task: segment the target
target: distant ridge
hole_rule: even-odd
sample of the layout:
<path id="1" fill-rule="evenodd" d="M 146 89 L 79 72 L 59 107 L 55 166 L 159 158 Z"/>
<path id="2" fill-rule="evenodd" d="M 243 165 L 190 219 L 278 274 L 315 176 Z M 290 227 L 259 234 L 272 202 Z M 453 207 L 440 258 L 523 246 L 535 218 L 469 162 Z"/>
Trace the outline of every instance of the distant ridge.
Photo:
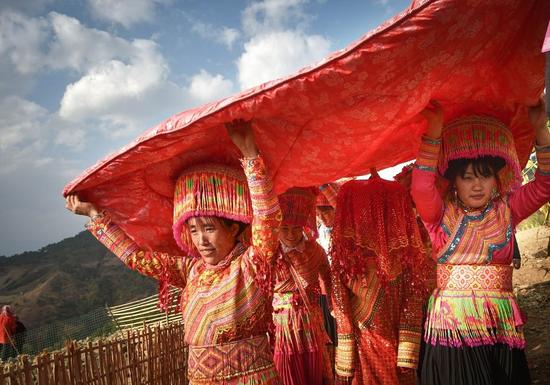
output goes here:
<path id="1" fill-rule="evenodd" d="M 44 247 L 37 251 L 26 252 L 9 257 L 0 257 L 0 305 L 7 304 L 13 305 L 18 315 L 27 328 L 35 327 L 58 320 L 83 314 L 106 304 L 115 305 L 138 299 L 156 293 L 157 285 L 155 280 L 143 276 L 127 268 L 88 232 L 84 231 L 74 236 Z"/>

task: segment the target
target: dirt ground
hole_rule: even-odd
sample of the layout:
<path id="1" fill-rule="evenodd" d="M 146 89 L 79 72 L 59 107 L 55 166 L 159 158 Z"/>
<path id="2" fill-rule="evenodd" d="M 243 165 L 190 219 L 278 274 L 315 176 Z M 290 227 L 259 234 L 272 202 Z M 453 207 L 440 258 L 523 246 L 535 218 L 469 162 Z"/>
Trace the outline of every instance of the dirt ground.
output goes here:
<path id="1" fill-rule="evenodd" d="M 520 307 L 527 317 L 525 332 L 527 343 L 527 357 L 531 372 L 532 379 L 534 384 L 550 384 L 550 258 L 547 254 L 547 249 L 550 233 L 550 227 L 541 227 L 527 230 L 516 233 L 522 256 L 522 268 L 514 272 L 514 289 L 519 300 Z"/>

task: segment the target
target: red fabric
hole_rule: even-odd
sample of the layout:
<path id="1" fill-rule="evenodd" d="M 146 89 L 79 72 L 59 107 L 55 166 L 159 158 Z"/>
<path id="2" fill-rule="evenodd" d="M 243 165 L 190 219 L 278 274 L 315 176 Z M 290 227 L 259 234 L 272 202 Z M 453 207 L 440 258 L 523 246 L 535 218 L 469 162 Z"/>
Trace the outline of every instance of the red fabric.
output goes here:
<path id="1" fill-rule="evenodd" d="M 220 101 L 174 115 L 148 131 L 129 145 L 90 168 L 65 187 L 63 194 L 77 193 L 111 213 L 114 220 L 141 246 L 174 253 L 178 252 L 171 230 L 174 179 L 184 167 L 207 159 L 213 161 L 235 160 L 239 156 L 226 135 L 223 123 L 238 118 L 253 119 L 258 143 L 274 179 L 276 192 L 280 193 L 295 185 L 304 186 L 318 185 L 347 176 L 366 174 L 372 166 L 381 169 L 414 158 L 425 123 L 417 115 L 431 98 L 442 101 L 447 120 L 465 113 L 491 114 L 511 124 L 521 162 L 526 161 L 533 139 L 533 131 L 528 122 L 525 104 L 535 104 L 544 86 L 544 59 L 540 52 L 550 14 L 550 2 L 546 0 L 432 0 L 415 2 L 411 7 L 371 32 L 349 47 L 334 54 L 315 67 L 307 68 L 294 76 L 265 84 Z"/>
<path id="2" fill-rule="evenodd" d="M 15 317 L 4 314 L 0 314 L 0 344 L 10 344 L 10 338 L 12 338 L 15 332 L 16 326 L 16 321 Z"/>

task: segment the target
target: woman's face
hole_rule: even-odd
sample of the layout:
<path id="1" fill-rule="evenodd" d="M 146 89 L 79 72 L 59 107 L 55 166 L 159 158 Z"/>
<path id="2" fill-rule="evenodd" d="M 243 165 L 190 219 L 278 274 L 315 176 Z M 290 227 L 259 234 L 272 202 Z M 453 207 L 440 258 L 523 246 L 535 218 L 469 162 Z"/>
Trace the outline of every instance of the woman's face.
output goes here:
<path id="1" fill-rule="evenodd" d="M 472 164 L 469 164 L 465 171 L 464 176 L 457 175 L 455 181 L 455 185 L 458 197 L 467 207 L 474 209 L 479 209 L 485 207 L 492 197 L 493 192 L 497 185 L 495 175 L 485 176 L 480 174 L 476 175 L 474 172 Z"/>
<path id="2" fill-rule="evenodd" d="M 216 265 L 230 253 L 236 244 L 239 228 L 238 224 L 233 224 L 228 227 L 221 219 L 214 217 L 195 217 L 189 219 L 187 223 L 194 246 L 196 247 L 205 263 L 212 265 Z"/>
<path id="3" fill-rule="evenodd" d="M 303 226 L 293 226 L 284 224 L 280 226 L 279 239 L 285 246 L 290 247 L 295 247 L 299 244 L 303 237 Z"/>
<path id="4" fill-rule="evenodd" d="M 317 214 L 318 216 L 326 227 L 332 228 L 334 224 L 335 212 L 334 208 L 330 206 L 317 206 Z"/>

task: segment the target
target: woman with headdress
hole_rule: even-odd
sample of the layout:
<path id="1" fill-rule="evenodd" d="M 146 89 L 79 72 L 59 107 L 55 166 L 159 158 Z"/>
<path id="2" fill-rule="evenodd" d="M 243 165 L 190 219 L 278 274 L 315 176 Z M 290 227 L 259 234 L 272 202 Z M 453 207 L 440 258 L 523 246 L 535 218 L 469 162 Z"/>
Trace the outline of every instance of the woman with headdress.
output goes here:
<path id="1" fill-rule="evenodd" d="M 331 263 L 331 258 L 329 253 L 332 237 L 332 229 L 334 225 L 335 212 L 336 208 L 336 199 L 339 187 L 337 183 L 332 182 L 320 186 L 316 201 L 316 211 L 318 226 L 318 230 L 319 236 L 317 241 L 327 253 L 329 264 Z M 327 293 L 322 290 L 320 301 L 323 314 L 325 329 L 330 339 L 333 343 L 329 346 L 329 350 L 331 361 L 334 364 L 334 343 L 336 340 L 336 324 L 330 308 Z"/>
<path id="2" fill-rule="evenodd" d="M 271 272 L 278 243 L 280 212 L 277 199 L 273 192 L 271 180 L 255 143 L 250 122 L 237 121 L 226 125 L 231 138 L 244 157 L 241 162 L 244 171 L 222 164 L 200 164 L 184 170 L 175 183 L 173 229 L 175 239 L 183 252 L 183 257 L 140 249 L 110 218 L 108 213 L 100 211 L 90 203 L 81 202 L 75 195 L 67 197 L 67 206 L 72 212 L 91 216 L 88 228 L 96 238 L 110 249 L 130 268 L 159 280 L 161 295 L 167 292 L 169 284 L 182 288 L 182 308 L 186 342 L 189 346 L 188 373 L 190 384 L 257 385 L 271 385 L 280 383 L 273 361 L 273 357 L 267 334 L 271 319 L 272 282 Z M 246 226 L 252 222 L 252 243 L 249 247 L 240 237 Z"/>
<path id="3" fill-rule="evenodd" d="M 427 296 L 425 286 L 425 263 L 426 257 L 409 194 L 399 183 L 384 180 L 376 176 L 368 180 L 356 180 L 345 183 L 338 192 L 336 216 L 332 237 L 332 263 L 333 303 L 337 329 L 336 366 L 336 380 L 338 384 L 374 385 L 383 384 L 415 384 L 419 351 L 420 347 L 423 299 Z"/>
<path id="4" fill-rule="evenodd" d="M 331 342 L 323 327 L 323 316 L 319 301 L 322 286 L 330 291 L 329 265 L 326 254 L 320 245 L 315 240 L 316 231 L 315 208 L 315 191 L 310 188 L 292 188 L 279 196 L 279 201 L 282 213 L 282 220 L 279 233 L 280 247 L 274 273 L 275 283 L 273 302 L 273 318 L 275 330 L 274 360 L 284 385 L 318 385 L 332 383 L 332 369 L 326 345 Z"/>
<path id="5" fill-rule="evenodd" d="M 331 234 L 334 223 L 336 204 L 336 199 L 339 186 L 335 183 L 328 183 L 319 187 L 320 192 L 317 196 L 316 205 L 316 212 L 319 223 L 320 221 L 319 232 L 320 235 L 319 242 L 324 249 L 328 252 L 330 248 L 331 240 Z"/>
<path id="6" fill-rule="evenodd" d="M 525 341 L 522 329 L 524 321 L 512 290 L 512 257 L 514 253 L 514 227 L 550 199 L 550 134 L 547 128 L 543 102 L 529 110 L 529 118 L 535 129 L 538 168 L 535 180 L 518 188 L 521 173 L 511 131 L 505 123 L 491 116 L 462 116 L 443 125 L 443 113 L 440 105 L 434 102 L 422 112 L 429 125 L 422 141 L 413 175 L 412 191 L 417 209 L 430 235 L 433 247 L 433 256 L 437 263 L 437 286 L 429 301 L 424 337 L 425 345 L 421 375 L 421 384 L 483 385 L 496 384 L 530 384 L 530 379 L 524 351 Z M 443 199 L 435 185 L 437 171 L 451 182 L 449 194 Z"/>

